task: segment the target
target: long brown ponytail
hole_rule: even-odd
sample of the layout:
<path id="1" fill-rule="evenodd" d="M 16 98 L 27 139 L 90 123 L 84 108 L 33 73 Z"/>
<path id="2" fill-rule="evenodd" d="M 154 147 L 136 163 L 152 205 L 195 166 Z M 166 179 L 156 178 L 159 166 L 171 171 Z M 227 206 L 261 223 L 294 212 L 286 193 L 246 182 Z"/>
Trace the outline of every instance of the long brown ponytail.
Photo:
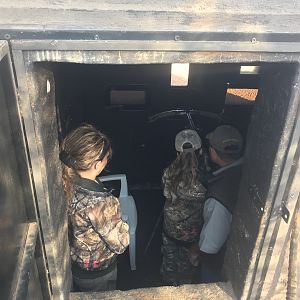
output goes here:
<path id="1" fill-rule="evenodd" d="M 195 152 L 179 152 L 176 158 L 167 169 L 168 173 L 168 180 L 166 184 L 168 185 L 167 189 L 172 193 L 176 193 L 177 189 L 179 188 L 193 186 L 199 184 L 200 180 L 198 166 L 198 161 L 197 156 Z"/>
<path id="2" fill-rule="evenodd" d="M 93 126 L 88 124 L 84 124 L 71 132 L 66 136 L 61 145 L 60 158 L 63 164 L 62 177 L 63 185 L 65 193 L 65 196 L 68 206 L 72 200 L 73 182 L 75 176 L 78 176 L 78 171 L 84 171 L 90 169 L 94 162 L 98 160 L 102 160 L 107 154 L 111 157 L 112 151 L 110 143 L 107 137 Z"/>

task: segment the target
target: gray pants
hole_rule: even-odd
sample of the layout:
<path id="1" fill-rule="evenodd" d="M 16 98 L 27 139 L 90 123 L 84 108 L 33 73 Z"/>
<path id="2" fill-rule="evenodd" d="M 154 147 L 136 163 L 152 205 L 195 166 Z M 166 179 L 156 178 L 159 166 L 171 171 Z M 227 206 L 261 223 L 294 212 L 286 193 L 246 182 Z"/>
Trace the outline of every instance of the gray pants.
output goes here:
<path id="1" fill-rule="evenodd" d="M 78 289 L 83 292 L 86 291 L 90 291 L 94 292 L 101 291 L 114 290 L 116 289 L 117 271 L 117 265 L 112 271 L 103 276 L 92 279 L 85 279 L 79 278 L 73 275 L 73 280 Z"/>

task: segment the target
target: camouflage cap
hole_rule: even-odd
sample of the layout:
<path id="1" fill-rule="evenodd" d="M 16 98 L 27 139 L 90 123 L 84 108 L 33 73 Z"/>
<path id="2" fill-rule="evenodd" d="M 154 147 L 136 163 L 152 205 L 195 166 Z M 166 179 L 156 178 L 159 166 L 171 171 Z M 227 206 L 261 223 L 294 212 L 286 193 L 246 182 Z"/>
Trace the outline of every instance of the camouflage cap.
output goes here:
<path id="1" fill-rule="evenodd" d="M 238 130 L 234 127 L 230 125 L 221 125 L 216 128 L 213 132 L 209 133 L 206 137 L 209 141 L 210 145 L 217 150 L 223 153 L 238 153 L 242 150 L 243 144 L 243 139 L 241 135 Z"/>
<path id="2" fill-rule="evenodd" d="M 202 144 L 200 138 L 198 134 L 195 130 L 188 129 L 180 131 L 176 136 L 175 141 L 175 147 L 178 152 L 191 152 L 200 149 Z"/>

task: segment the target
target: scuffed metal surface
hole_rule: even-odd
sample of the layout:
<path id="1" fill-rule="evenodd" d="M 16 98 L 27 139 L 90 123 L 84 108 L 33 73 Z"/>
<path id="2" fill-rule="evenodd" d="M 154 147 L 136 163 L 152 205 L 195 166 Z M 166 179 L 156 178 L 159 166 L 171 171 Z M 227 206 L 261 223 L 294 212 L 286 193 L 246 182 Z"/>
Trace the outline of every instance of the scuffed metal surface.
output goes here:
<path id="1" fill-rule="evenodd" d="M 126 0 L 120 1 L 87 1 L 82 6 L 82 1 L 47 1 L 43 0 L 35 1 L 8 1 L 2 0 L 0 4 L 0 29 L 34 30 L 38 31 L 61 30 L 111 30 L 130 31 L 134 30 L 141 31 L 180 31 L 227 32 L 280 32 L 285 33 L 294 32 L 299 33 L 300 23 L 299 25 L 300 5 L 298 1 L 287 1 L 271 0 L 267 1 L 259 0 L 253 2 L 246 0 L 237 0 L 199 1 L 195 0 L 189 1 L 185 0 L 163 1 L 154 0 L 150 1 L 130 1 Z"/>
<path id="2" fill-rule="evenodd" d="M 55 86 L 52 72 L 41 65 L 35 65 L 27 64 L 26 80 L 30 98 L 30 109 L 32 113 L 32 121 L 34 124 L 34 136 L 28 135 L 30 147 L 37 146 L 38 154 L 32 151 L 31 156 L 35 185 L 38 193 L 38 204 L 45 245 L 47 259 L 49 267 L 49 273 L 52 285 L 54 297 L 62 297 L 67 298 L 71 282 L 70 261 L 67 230 L 68 230 L 68 225 L 66 213 L 66 207 L 61 180 L 61 174 L 60 163 L 58 157 L 58 135 L 54 92 L 55 94 Z"/>
<path id="3" fill-rule="evenodd" d="M 266 263 L 262 261 L 263 266 L 258 264 L 259 255 L 266 256 L 268 249 L 261 249 L 269 222 L 276 222 L 280 217 L 278 208 L 275 215 L 271 215 L 285 156 L 288 148 L 288 141 L 291 135 L 292 129 L 291 125 L 294 121 L 295 117 L 294 105 L 300 105 L 292 97 L 294 91 L 293 86 L 295 75 L 295 67 L 285 65 L 273 72 L 267 72 L 263 77 L 259 93 L 249 129 L 246 152 L 246 161 L 241 182 L 239 198 L 233 220 L 231 235 L 228 244 L 228 249 L 226 261 L 226 267 L 235 292 L 244 290 L 243 294 L 238 294 L 239 297 L 246 296 L 252 287 L 253 274 L 257 275 L 255 280 L 259 281 Z M 248 190 L 254 183 L 257 187 L 258 197 L 254 197 Z M 273 278 L 265 278 L 266 282 Z M 245 232 L 250 232 L 246 237 Z M 271 235 L 273 231 L 267 233 Z"/>
<path id="4" fill-rule="evenodd" d="M 207 0 L 200 1 L 196 0 L 179 0 L 163 2 L 159 0 L 152 0 L 144 2 L 136 0 L 132 1 L 124 0 L 102 0 L 100 4 L 97 0 L 89 0 L 83 7 L 81 0 L 70 1 L 50 0 L 41 0 L 37 1 L 29 0 L 21 3 L 19 0 L 12 0 L 8 2 L 2 0 L 0 3 L 0 7 L 23 8 L 30 8 L 34 7 L 48 9 L 58 10 L 62 9 L 69 10 L 83 10 L 87 11 L 102 10 L 110 10 L 151 11 L 204 12 L 215 12 L 219 11 L 232 13 L 233 10 L 239 13 L 254 12 L 258 14 L 269 13 L 270 11 L 274 14 L 283 13 L 294 13 L 300 10 L 300 3 L 296 1 L 292 1 L 285 3 L 279 0 L 271 0 L 267 2 L 263 0 L 257 0 L 254 2 L 250 2 L 247 0 L 230 0 L 214 1 L 214 2 Z"/>
<path id="5" fill-rule="evenodd" d="M 28 209 L 27 202 L 31 201 L 27 178 L 28 172 L 25 153 L 20 126 L 20 118 L 17 107 L 13 82 L 13 75 L 10 68 L 9 48 L 7 47 L 7 43 L 0 42 L 0 104 L 1 108 L 0 115 L 0 167 L 1 171 L 0 176 L 0 234 L 1 238 L 0 247 L 0 257 L 1 261 L 0 270 L 0 276 L 1 280 L 0 289 L 1 298 L 8 299 L 12 289 L 15 288 L 18 275 L 18 266 L 21 260 L 28 229 Z"/>
<path id="6" fill-rule="evenodd" d="M 45 50 L 43 51 L 24 51 L 24 57 L 28 63 L 48 61 L 49 62 L 65 62 L 91 64 L 131 64 L 164 63 L 183 62 L 212 64 L 215 63 L 244 63 L 267 62 L 300 62 L 300 56 L 293 54 L 276 54 L 247 53 L 225 52 L 197 52 L 153 51 L 86 51 L 82 50 L 76 51 L 65 51 Z"/>

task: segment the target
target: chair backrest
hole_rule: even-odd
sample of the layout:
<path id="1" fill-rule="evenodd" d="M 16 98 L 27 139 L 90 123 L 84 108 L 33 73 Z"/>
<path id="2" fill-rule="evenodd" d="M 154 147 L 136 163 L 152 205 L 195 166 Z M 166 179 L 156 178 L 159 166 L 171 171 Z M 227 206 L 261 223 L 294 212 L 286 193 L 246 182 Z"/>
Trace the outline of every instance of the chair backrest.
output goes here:
<path id="1" fill-rule="evenodd" d="M 102 176 L 98 177 L 101 182 L 110 181 L 120 180 L 121 182 L 121 186 L 120 193 L 119 197 L 126 197 L 128 196 L 128 192 L 127 179 L 125 174 L 116 174 L 114 175 Z"/>
<path id="2" fill-rule="evenodd" d="M 128 195 L 127 179 L 125 174 L 115 174 L 117 175 L 99 176 L 98 178 L 101 182 L 119 180 L 121 181 L 121 187 L 120 192 L 119 199 L 121 210 L 122 220 L 128 223 L 129 227 L 130 241 L 129 249 L 130 257 L 130 265 L 132 270 L 136 270 L 136 239 L 137 217 L 137 212 L 135 202 L 132 196 Z"/>

